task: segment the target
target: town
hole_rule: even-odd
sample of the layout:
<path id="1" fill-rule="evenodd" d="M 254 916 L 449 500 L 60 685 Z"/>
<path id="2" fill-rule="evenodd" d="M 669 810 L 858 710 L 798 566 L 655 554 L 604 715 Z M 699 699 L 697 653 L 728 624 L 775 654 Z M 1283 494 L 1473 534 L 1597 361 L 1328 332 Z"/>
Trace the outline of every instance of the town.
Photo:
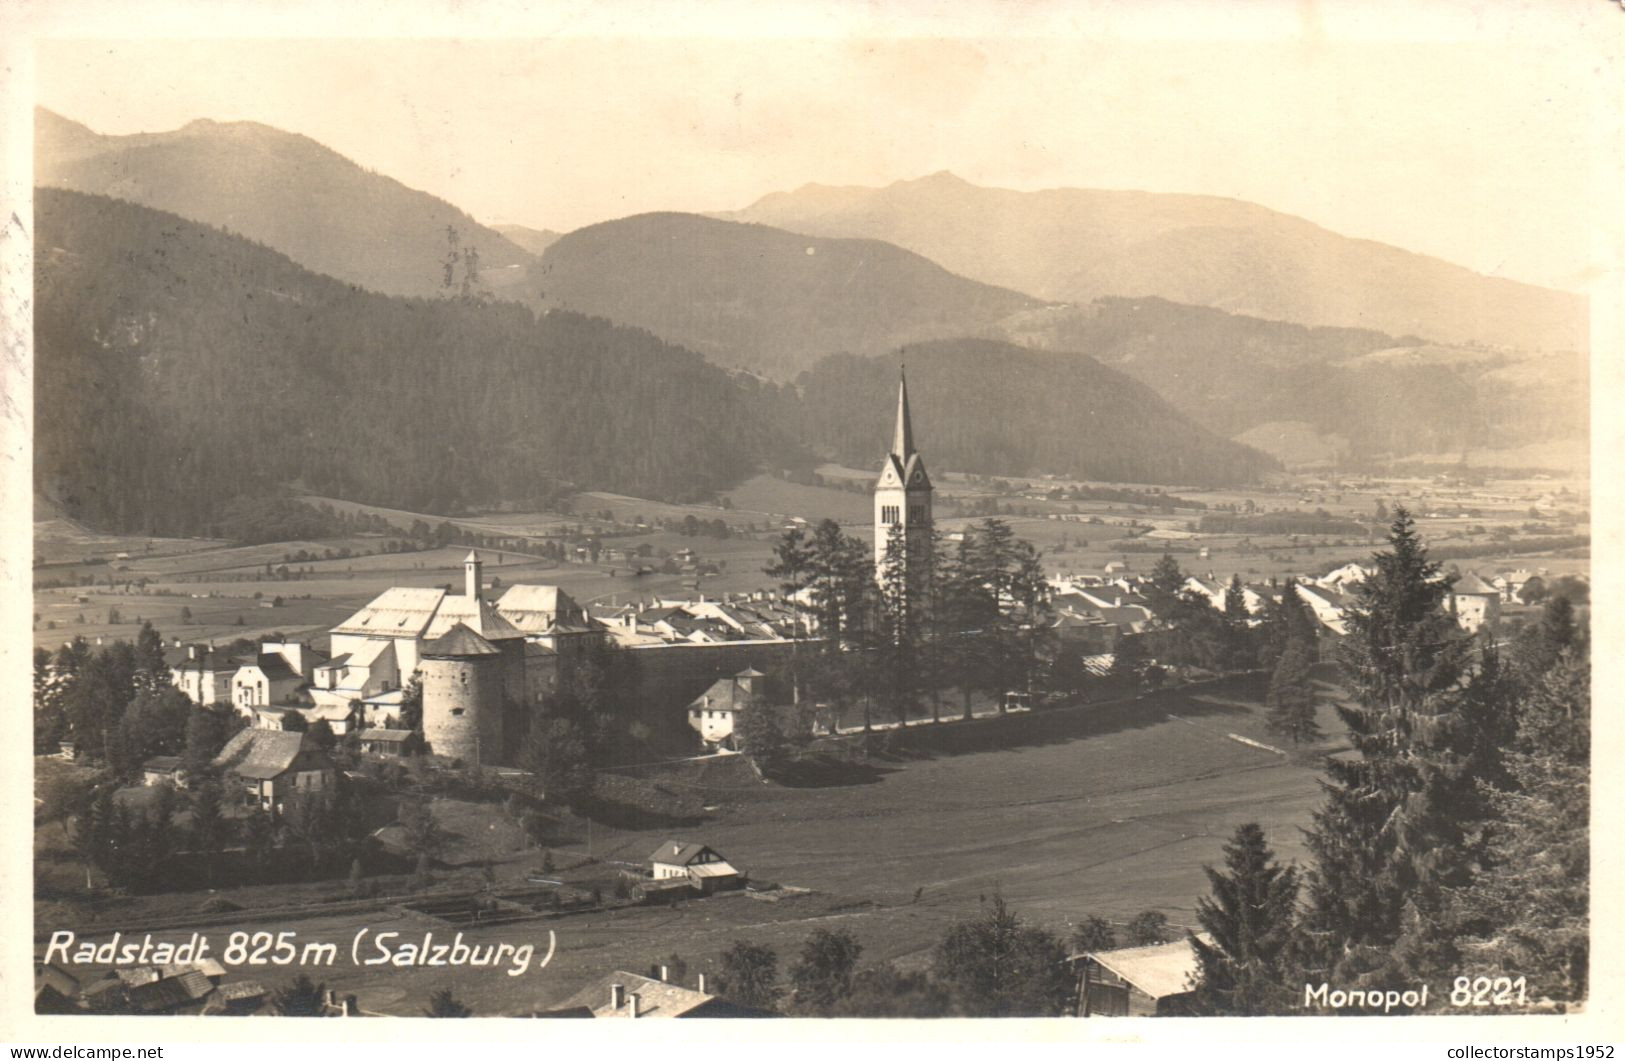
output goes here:
<path id="1" fill-rule="evenodd" d="M 41 1012 L 409 1014 L 424 1011 L 644 1016 L 766 1015 L 779 1008 L 771 948 L 755 944 L 681 957 L 648 928 L 651 913 L 701 907 L 774 938 L 854 904 L 884 928 L 899 1005 L 947 1007 L 950 993 L 907 962 L 953 907 L 949 885 L 888 873 L 860 847 L 836 855 L 834 833 L 814 832 L 823 858 L 863 863 L 835 876 L 785 852 L 798 843 L 798 795 L 897 784 L 893 772 L 943 774 L 914 796 L 939 809 L 947 776 L 1007 770 L 993 761 L 1019 748 L 1082 740 L 1114 759 L 1122 734 L 1143 726 L 1165 731 L 1134 747 L 1169 762 L 1171 790 L 1224 776 L 1235 802 L 1290 791 L 1282 822 L 1311 800 L 1313 757 L 1339 745 L 1332 709 L 1347 696 L 1337 672 L 1377 565 L 1337 554 L 1296 572 L 1186 573 L 1214 560 L 1213 537 L 1192 529 L 1136 538 L 1160 545 L 1081 574 L 1015 536 L 997 515 L 942 526 L 901 378 L 889 452 L 873 485 L 872 540 L 854 539 L 835 521 L 787 520 L 754 589 L 579 602 L 560 586 L 489 577 L 479 547 L 462 556 L 460 585 L 388 587 L 319 635 L 167 643 L 148 622 L 133 643 L 78 640 L 36 655 L 36 742 L 41 764 L 41 961 L 36 1002 Z M 545 982 L 432 984 L 424 967 L 385 982 L 342 967 L 282 983 L 215 958 L 136 964 L 51 960 L 70 915 L 93 957 L 94 924 L 114 912 L 125 935 L 143 921 L 170 932 L 251 922 L 331 941 L 381 915 L 464 930 L 485 949 L 535 948 L 537 932 L 561 935 L 566 951 Z M 1074 887 L 1047 900 L 1071 924 L 1065 976 L 1032 1011 L 1094 1015 L 1188 1012 L 1198 957 L 1185 932 L 1212 945 L 1187 897 L 1128 889 L 1158 900 L 1131 916 L 1120 900 L 1073 908 Z M 1556 653 L 1588 606 L 1587 581 L 1570 560 L 1493 557 L 1434 575 L 1437 606 L 1465 645 Z M 798 1012 L 851 1012 L 858 944 L 817 929 L 794 979 Z M 991 918 L 1032 885 L 985 870 L 970 877 L 999 894 Z M 1180 838 L 1212 846 L 1225 832 L 1212 820 Z M 752 842 L 789 814 L 774 843 Z M 1111 800 L 1114 778 L 1085 799 Z M 622 557 L 595 544 L 601 566 Z M 1041 769 L 1087 769 L 1088 758 Z M 125 708 L 107 683 L 132 690 Z"/>

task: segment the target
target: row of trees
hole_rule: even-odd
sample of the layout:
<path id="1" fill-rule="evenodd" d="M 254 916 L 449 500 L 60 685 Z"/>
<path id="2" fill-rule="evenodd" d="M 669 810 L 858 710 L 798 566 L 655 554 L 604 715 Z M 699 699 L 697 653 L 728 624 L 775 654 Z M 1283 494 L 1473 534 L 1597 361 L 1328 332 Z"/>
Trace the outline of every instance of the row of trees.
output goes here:
<path id="1" fill-rule="evenodd" d="M 1589 888 L 1589 639 L 1567 598 L 1553 598 L 1542 617 L 1506 651 L 1463 635 L 1443 605 L 1448 588 L 1403 508 L 1396 508 L 1387 551 L 1376 556 L 1377 573 L 1359 587 L 1341 662 L 1352 702 L 1337 707 L 1356 755 L 1326 760 L 1325 800 L 1306 835 L 1311 860 L 1305 868 L 1279 866 L 1257 826 L 1243 826 L 1227 849 L 1225 869 L 1210 872 L 1214 896 L 1199 904 L 1197 916 L 1214 941 L 1194 943 L 1203 966 L 1198 1007 L 1204 1012 L 1235 1015 L 1301 1012 L 1301 984 L 1328 981 L 1343 986 L 1401 990 L 1424 981 L 1449 983 L 1461 976 L 1522 974 L 1545 1004 L 1582 1000 L 1587 988 Z"/>
<path id="2" fill-rule="evenodd" d="M 933 530 L 929 542 L 907 539 L 901 527 L 891 528 L 878 578 L 869 547 L 826 519 L 808 533 L 798 527 L 787 530 L 776 545 L 774 562 L 766 570 L 788 597 L 804 601 L 805 621 L 795 630 L 799 644 L 788 669 L 797 700 L 807 697 L 832 704 L 840 717 L 859 705 L 866 727 L 878 709 L 883 719 L 903 721 L 929 702 L 933 719 L 941 719 L 947 694 L 957 692 L 967 716 L 977 693 L 1001 700 L 1008 689 L 1030 689 L 1044 681 L 1043 629 L 1050 612 L 1049 595 L 1038 553 L 1031 544 L 1016 538 L 1004 521 L 990 517 L 968 530 L 953 549 Z"/>

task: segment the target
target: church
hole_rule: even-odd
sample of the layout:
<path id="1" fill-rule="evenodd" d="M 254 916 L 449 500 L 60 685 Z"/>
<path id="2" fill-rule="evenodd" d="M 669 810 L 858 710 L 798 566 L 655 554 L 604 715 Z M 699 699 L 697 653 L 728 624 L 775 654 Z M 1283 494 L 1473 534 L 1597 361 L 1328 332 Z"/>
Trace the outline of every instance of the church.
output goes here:
<path id="1" fill-rule="evenodd" d="M 894 533 L 899 535 L 902 557 L 911 596 L 923 589 L 932 563 L 932 485 L 921 456 L 915 448 L 905 373 L 900 369 L 896 418 L 891 448 L 874 488 L 874 551 L 876 578 L 883 583 L 888 579 L 888 555 Z"/>

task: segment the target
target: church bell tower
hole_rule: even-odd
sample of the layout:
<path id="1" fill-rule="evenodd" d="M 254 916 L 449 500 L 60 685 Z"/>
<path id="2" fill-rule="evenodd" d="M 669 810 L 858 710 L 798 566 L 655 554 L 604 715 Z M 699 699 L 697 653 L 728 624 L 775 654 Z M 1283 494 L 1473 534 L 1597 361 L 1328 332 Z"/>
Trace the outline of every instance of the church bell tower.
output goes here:
<path id="1" fill-rule="evenodd" d="M 888 542 L 894 526 L 902 526 L 905 539 L 905 560 L 910 586 L 921 586 L 931 561 L 932 487 L 922 459 L 914 446 L 905 374 L 900 370 L 897 411 L 892 445 L 874 489 L 875 517 L 874 549 L 877 579 L 885 580 Z"/>

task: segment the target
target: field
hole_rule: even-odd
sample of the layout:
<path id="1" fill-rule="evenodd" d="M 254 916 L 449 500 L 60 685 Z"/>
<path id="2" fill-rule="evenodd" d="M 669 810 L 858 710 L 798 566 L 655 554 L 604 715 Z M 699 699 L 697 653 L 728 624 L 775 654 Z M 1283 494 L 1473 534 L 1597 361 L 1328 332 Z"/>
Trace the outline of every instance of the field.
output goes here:
<path id="1" fill-rule="evenodd" d="M 1259 821 L 1284 858 L 1303 858 L 1299 832 L 1319 798 L 1313 756 L 1276 754 L 1233 740 L 1231 733 L 1268 741 L 1249 689 L 1160 693 L 1100 715 L 1089 733 L 961 754 L 915 754 L 875 760 L 818 788 L 759 783 L 745 770 L 670 773 L 657 781 L 670 788 L 691 784 L 709 808 L 703 820 L 595 826 L 591 854 L 606 862 L 639 862 L 662 841 L 675 836 L 709 843 L 757 879 L 812 890 L 775 903 L 735 894 L 659 907 L 523 921 L 499 927 L 468 928 L 404 909 L 239 921 L 209 929 L 218 947 L 233 928 L 295 932 L 299 941 L 339 941 L 339 962 L 310 972 L 330 987 L 358 994 L 363 1008 L 382 1013 L 415 1014 L 432 989 L 447 984 L 480 1014 L 520 1014 L 559 1001 L 596 976 L 616 968 L 638 970 L 678 953 L 694 972 L 715 972 L 717 954 L 738 939 L 776 946 L 783 967 L 813 927 L 846 927 L 864 944 L 864 959 L 922 965 L 951 922 L 974 913 L 983 897 L 1001 893 L 1022 915 L 1064 931 L 1091 913 L 1122 922 L 1145 909 L 1161 909 L 1176 926 L 1193 924 L 1193 901 L 1207 889 L 1201 866 L 1219 860 L 1222 841 L 1243 821 Z M 513 978 L 499 970 L 359 969 L 349 962 L 349 942 L 362 928 L 449 939 L 459 927 L 467 941 L 534 943 L 539 958 L 556 932 L 557 952 L 548 967 Z M 143 919 L 198 907 L 204 892 L 126 901 L 112 918 Z M 497 867 L 502 883 L 516 883 L 541 864 L 539 851 Z M 586 855 L 586 836 L 552 850 L 562 866 Z M 82 932 L 108 931 L 117 924 L 105 914 L 99 928 L 79 922 Z M 251 970 L 273 984 L 292 971 Z M 72 914 L 58 909 L 45 916 L 73 928 Z M 288 902 L 287 889 L 244 889 L 265 892 Z M 246 907 L 251 896 L 226 894 Z"/>

